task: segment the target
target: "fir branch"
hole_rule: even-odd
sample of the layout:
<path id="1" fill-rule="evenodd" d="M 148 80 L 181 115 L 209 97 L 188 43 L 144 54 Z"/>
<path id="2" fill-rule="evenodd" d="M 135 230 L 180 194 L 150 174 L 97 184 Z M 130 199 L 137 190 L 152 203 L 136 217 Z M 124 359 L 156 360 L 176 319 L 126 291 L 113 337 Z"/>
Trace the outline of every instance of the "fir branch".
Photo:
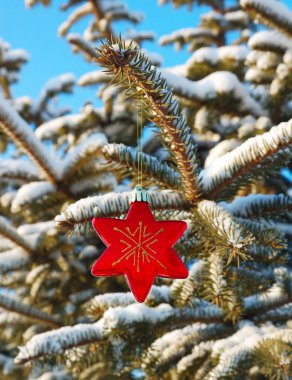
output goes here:
<path id="1" fill-rule="evenodd" d="M 33 252 L 33 248 L 28 242 L 28 241 L 23 238 L 12 225 L 9 224 L 5 218 L 0 216 L 0 234 L 11 241 L 19 247 L 23 248 L 27 253 L 32 254 Z"/>
<path id="2" fill-rule="evenodd" d="M 22 347 L 19 348 L 19 352 L 15 359 L 15 363 L 22 364 L 32 360 L 34 360 L 46 355 L 59 354 L 70 348 L 86 345 L 95 342 L 102 342 L 104 339 L 104 335 L 101 321 L 94 324 L 78 324 L 74 326 L 68 326 L 55 330 L 36 335 Z"/>
<path id="3" fill-rule="evenodd" d="M 224 257 L 227 264 L 234 262 L 238 265 L 241 260 L 246 260 L 250 257 L 247 253 L 251 246 L 253 246 L 254 240 L 253 235 L 233 218 L 222 208 L 215 203 L 210 201 L 201 201 L 196 209 L 192 209 L 192 217 L 194 232 L 201 242 L 201 246 L 199 245 L 201 252 L 201 257 L 209 257 L 210 253 L 215 251 L 219 253 Z"/>
<path id="4" fill-rule="evenodd" d="M 197 260 L 192 266 L 189 270 L 189 275 L 187 279 L 183 280 L 174 280 L 171 286 L 171 298 L 173 302 L 176 307 L 181 307 L 189 305 L 190 306 L 192 300 L 195 296 L 201 286 L 202 282 L 202 273 L 204 269 L 205 262 L 201 260 Z"/>
<path id="5" fill-rule="evenodd" d="M 117 165 L 112 167 L 122 173 L 122 177 L 130 173 L 133 177 L 137 175 L 138 165 L 139 160 L 142 160 L 141 167 L 145 181 L 156 185 L 157 183 L 164 185 L 168 188 L 178 190 L 180 187 L 180 179 L 177 172 L 165 163 L 159 162 L 158 159 L 145 153 L 142 153 L 142 157 L 140 158 L 141 153 L 138 152 L 137 149 L 120 144 L 108 144 L 103 147 L 102 152 L 103 157 L 108 161 L 116 164 Z"/>
<path id="6" fill-rule="evenodd" d="M 29 126 L 17 113 L 4 98 L 0 98 L 0 126 L 6 134 L 7 134 L 30 156 L 37 164 L 51 182 L 56 183 L 58 180 L 58 176 L 57 167 L 52 165 L 52 161 L 51 158 L 47 152 L 45 147 L 36 137 Z"/>
<path id="7" fill-rule="evenodd" d="M 288 303 L 283 306 L 270 310 L 267 311 L 258 315 L 254 316 L 253 319 L 256 323 L 260 322 L 272 321 L 270 322 L 276 323 L 289 321 L 291 319 L 292 311 L 292 303 Z"/>
<path id="8" fill-rule="evenodd" d="M 196 81 L 190 80 L 180 75 L 177 75 L 169 71 L 157 69 L 158 73 L 161 73 L 166 79 L 167 84 L 179 98 L 185 101 L 196 109 L 205 106 L 212 107 L 216 109 L 219 107 L 222 113 L 225 109 L 227 113 L 234 113 L 233 109 L 230 109 L 230 103 L 235 103 L 239 105 L 236 113 L 241 115 L 250 114 L 260 117 L 266 114 L 266 112 L 256 100 L 251 97 L 245 88 L 241 83 L 235 74 L 227 71 L 217 71 L 208 75 L 203 79 Z"/>
<path id="9" fill-rule="evenodd" d="M 76 227 L 80 227 L 85 224 L 91 222 L 93 217 L 104 216 L 120 216 L 128 211 L 130 202 L 131 192 L 127 192 L 123 193 L 109 193 L 105 195 L 90 197 L 80 200 L 66 208 L 61 214 L 56 216 L 55 221 L 58 228 L 68 230 L 72 230 Z M 167 191 L 161 191 L 159 192 L 149 192 L 149 202 L 153 210 L 167 209 L 187 209 L 189 206 L 178 193 Z"/>
<path id="10" fill-rule="evenodd" d="M 3 294 L 0 294 L 0 307 L 11 312 L 13 312 L 42 324 L 48 325 L 55 328 L 60 327 L 61 323 L 55 318 L 47 314 L 41 310 L 36 308 L 31 305 L 26 304 L 15 298 L 9 297 Z"/>
<path id="11" fill-rule="evenodd" d="M 279 220 L 289 218 L 289 214 L 291 213 L 292 209 L 292 198 L 283 194 L 251 194 L 245 197 L 239 197 L 234 200 L 229 204 L 224 202 L 220 203 L 227 211 L 235 217 L 239 218 L 252 219 L 261 219 L 270 220 L 268 219 Z"/>
<path id="12" fill-rule="evenodd" d="M 279 30 L 286 34 L 290 37 L 292 36 L 292 13 L 286 5 L 275 0 L 268 0 L 270 1 L 262 0 L 240 0 L 240 6 L 248 12 L 250 17 L 267 25 L 271 27 Z"/>
<path id="13" fill-rule="evenodd" d="M 205 342 L 214 339 L 222 338 L 234 331 L 234 326 L 222 324 L 221 323 L 208 325 L 199 323 L 195 323 L 181 329 L 177 329 L 167 333 L 153 342 L 147 350 L 143 359 L 143 363 L 149 371 L 150 373 L 153 372 L 163 374 L 183 357 L 189 353 L 193 347 L 199 345 L 201 342 Z"/>
<path id="14" fill-rule="evenodd" d="M 103 66 L 104 66 L 113 77 L 113 81 L 124 88 L 129 95 L 133 97 L 138 97 L 143 105 L 143 109 L 150 120 L 160 127 L 165 144 L 170 150 L 177 164 L 177 168 L 181 175 L 181 179 L 185 194 L 187 200 L 193 203 L 198 200 L 200 191 L 197 177 L 199 168 L 198 167 L 196 148 L 193 141 L 190 129 L 186 124 L 179 110 L 178 100 L 174 100 L 171 93 L 167 87 L 163 78 L 157 74 L 156 70 L 140 51 L 135 50 L 131 46 L 127 47 L 119 41 L 116 45 L 107 45 L 103 44 L 102 48 L 98 50 L 101 56 L 96 60 Z"/>
<path id="15" fill-rule="evenodd" d="M 291 291 L 288 295 L 283 288 L 276 284 L 274 284 L 270 289 L 263 293 L 256 294 L 252 296 L 244 298 L 244 315 L 250 318 L 254 316 L 256 319 L 260 313 L 263 313 L 269 310 L 275 309 L 287 304 L 292 301 Z"/>
<path id="16" fill-rule="evenodd" d="M 292 373 L 292 346 L 291 342 L 287 343 L 278 339 L 267 338 L 262 340 L 254 349 L 253 354 L 253 358 L 255 362 L 260 368 L 260 372 L 266 376 L 271 379 L 280 380 L 280 379 L 287 380 L 291 379 Z"/>
<path id="17" fill-rule="evenodd" d="M 215 251 L 209 256 L 208 260 L 208 264 L 205 270 L 205 280 L 203 277 L 204 286 L 204 290 L 205 298 L 215 304 L 223 310 L 226 320 L 231 320 L 235 322 L 239 320 L 243 313 L 242 301 L 236 291 L 235 288 L 230 280 L 230 275 L 227 268 L 222 256 Z"/>
<path id="18" fill-rule="evenodd" d="M 213 199 L 227 199 L 234 195 L 239 188 L 253 179 L 266 177 L 271 169 L 271 162 L 274 171 L 287 163 L 291 158 L 292 128 L 292 120 L 282 123 L 263 134 L 249 139 L 240 146 L 222 156 L 216 160 L 216 162 L 205 169 L 200 174 L 200 178 L 206 197 Z"/>

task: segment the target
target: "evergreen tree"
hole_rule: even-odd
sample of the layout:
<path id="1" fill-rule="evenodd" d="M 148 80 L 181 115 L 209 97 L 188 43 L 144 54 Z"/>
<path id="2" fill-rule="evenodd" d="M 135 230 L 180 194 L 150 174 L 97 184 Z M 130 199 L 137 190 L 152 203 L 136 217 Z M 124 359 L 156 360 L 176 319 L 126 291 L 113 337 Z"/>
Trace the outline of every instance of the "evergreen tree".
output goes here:
<path id="1" fill-rule="evenodd" d="M 69 0 L 61 9 L 74 9 L 59 29 L 59 34 L 67 38 L 75 53 L 82 54 L 92 65 L 93 70 L 77 80 L 79 86 L 97 86 L 101 107 L 88 103 L 75 115 L 51 101 L 62 93 L 72 93 L 76 78 L 68 74 L 48 80 L 37 100 L 12 97 L 11 85 L 17 81 L 22 66 L 29 58 L 25 51 L 12 49 L 8 43 L 0 40 L 0 84 L 2 91 L 0 102 L 0 236 L 0 367 L 2 380 L 34 379 L 45 380 L 82 379 L 239 379 L 292 379 L 292 328 L 291 219 L 292 202 L 289 177 L 292 143 L 292 11 L 278 0 L 172 0 L 174 6 L 206 4 L 211 11 L 201 15 L 199 26 L 182 29 L 160 38 L 160 45 L 175 44 L 177 49 L 188 46 L 191 57 L 182 65 L 162 69 L 159 55 L 143 50 L 143 42 L 155 39 L 153 33 L 131 31 L 119 38 L 113 24 L 115 20 L 125 20 L 134 24 L 142 21 L 141 13 L 129 11 L 124 3 L 107 0 Z M 186 220 L 189 228 L 175 247 L 189 268 L 189 277 L 185 280 L 157 279 L 144 305 L 137 303 L 122 277 L 93 278 L 89 272 L 105 248 L 91 228 L 91 219 L 96 216 L 123 218 L 128 210 L 131 193 L 142 169 L 151 207 L 157 220 Z M 69 33 L 79 19 L 88 15 L 92 16 L 83 36 Z M 141 123 L 151 130 L 147 138 L 142 138 Z M 137 148 L 137 130 L 143 146 L 143 153 Z M 38 0 L 26 0 L 26 6 L 33 7 Z M 44 5 L 49 5 L 50 0 L 39 0 Z"/>

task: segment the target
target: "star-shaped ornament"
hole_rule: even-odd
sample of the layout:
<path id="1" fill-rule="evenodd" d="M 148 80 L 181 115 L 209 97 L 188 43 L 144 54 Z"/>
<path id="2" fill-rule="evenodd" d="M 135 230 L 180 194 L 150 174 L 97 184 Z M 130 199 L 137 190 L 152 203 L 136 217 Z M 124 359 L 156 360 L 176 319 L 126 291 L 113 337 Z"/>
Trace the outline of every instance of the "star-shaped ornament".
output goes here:
<path id="1" fill-rule="evenodd" d="M 187 225 L 185 221 L 156 221 L 153 216 L 149 207 L 147 195 L 146 191 L 140 188 L 136 188 L 129 211 L 125 219 L 103 218 L 93 218 L 93 227 L 101 239 L 107 247 L 105 251 L 95 263 L 92 269 L 92 276 L 111 276 L 124 275 L 133 294 L 138 302 L 143 302 L 146 298 L 150 290 L 156 276 L 161 277 L 182 279 L 188 277 L 188 270 L 176 253 L 172 247 L 182 235 L 186 229 Z"/>

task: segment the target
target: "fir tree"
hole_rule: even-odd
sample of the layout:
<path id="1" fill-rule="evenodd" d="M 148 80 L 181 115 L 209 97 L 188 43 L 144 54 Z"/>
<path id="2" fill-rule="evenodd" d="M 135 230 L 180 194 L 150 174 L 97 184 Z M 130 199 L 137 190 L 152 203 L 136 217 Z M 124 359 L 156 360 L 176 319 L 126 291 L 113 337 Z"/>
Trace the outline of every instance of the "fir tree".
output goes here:
<path id="1" fill-rule="evenodd" d="M 74 52 L 83 55 L 92 65 L 92 71 L 79 78 L 77 84 L 81 86 L 96 86 L 102 107 L 86 103 L 78 114 L 72 114 L 52 102 L 60 93 L 72 93 L 76 79 L 68 74 L 48 80 L 36 101 L 28 97 L 14 98 L 11 89 L 28 57 L 27 53 L 0 40 L 0 151 L 0 282 L 0 367 L 2 380 L 35 379 L 82 379 L 203 379 L 290 379 L 292 375 L 292 328 L 291 217 L 292 204 L 290 183 L 283 173 L 289 172 L 292 149 L 292 10 L 277 0 L 244 0 L 228 2 L 223 0 L 172 0 L 174 6 L 206 4 L 211 11 L 201 15 L 200 25 L 176 31 L 159 39 L 161 45 L 174 44 L 177 49 L 188 46 L 190 57 L 184 64 L 170 68 L 162 68 L 159 55 L 143 50 L 143 42 L 155 39 L 153 32 L 129 31 L 127 35 L 118 38 L 113 21 L 122 19 L 134 24 L 142 22 L 142 14 L 128 10 L 125 4 L 117 1 L 69 0 L 61 9 L 74 9 L 59 29 L 60 36 L 66 37 Z M 189 268 L 189 277 L 185 280 L 158 279 L 144 304 L 137 303 L 121 277 L 93 278 L 89 270 L 105 248 L 92 230 L 91 221 L 94 216 L 124 217 L 128 210 L 131 193 L 137 182 L 141 164 L 144 177 L 144 186 L 148 188 L 151 207 L 158 220 L 187 220 L 189 229 L 175 247 Z M 83 36 L 70 33 L 78 19 L 90 15 L 91 19 Z M 143 153 L 137 147 L 137 128 L 141 122 L 152 131 L 149 138 L 142 139 Z M 26 5 L 32 7 L 38 2 L 49 6 L 50 0 L 26 0 Z"/>

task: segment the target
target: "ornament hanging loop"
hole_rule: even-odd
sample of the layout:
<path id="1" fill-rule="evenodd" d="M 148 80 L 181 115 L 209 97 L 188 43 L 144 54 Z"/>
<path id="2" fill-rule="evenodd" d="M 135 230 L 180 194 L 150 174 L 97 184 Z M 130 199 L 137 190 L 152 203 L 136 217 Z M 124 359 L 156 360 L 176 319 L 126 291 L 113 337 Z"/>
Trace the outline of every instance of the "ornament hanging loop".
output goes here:
<path id="1" fill-rule="evenodd" d="M 139 201 L 148 202 L 149 200 L 149 198 L 147 190 L 144 189 L 140 186 L 136 186 L 134 191 L 132 192 L 130 200 L 132 201 L 130 202 L 134 202 L 136 201 L 141 202 Z"/>

